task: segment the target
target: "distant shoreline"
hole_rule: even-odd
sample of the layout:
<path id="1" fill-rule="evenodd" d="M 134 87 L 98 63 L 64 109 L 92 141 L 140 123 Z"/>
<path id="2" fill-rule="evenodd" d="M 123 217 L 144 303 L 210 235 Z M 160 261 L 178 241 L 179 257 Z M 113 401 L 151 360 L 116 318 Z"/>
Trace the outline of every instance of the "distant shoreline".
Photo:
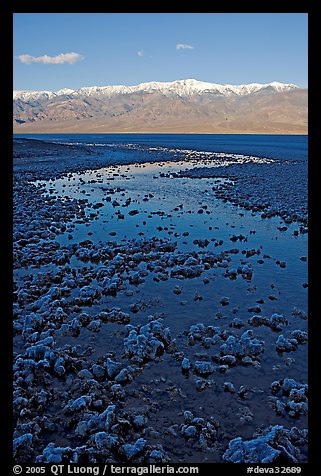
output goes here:
<path id="1" fill-rule="evenodd" d="M 112 130 L 104 131 L 66 131 L 66 129 L 62 130 L 29 130 L 25 131 L 24 129 L 13 129 L 13 134 L 28 135 L 32 135 L 37 134 L 42 135 L 50 134 L 54 135 L 58 134 L 62 135 L 79 134 L 83 135 L 88 134 L 88 135 L 93 134 L 138 134 L 153 134 L 166 135 L 170 134 L 191 135 L 270 135 L 279 135 L 277 136 L 285 135 L 289 135 L 308 136 L 308 130 L 300 132 L 300 131 L 295 132 L 291 131 L 285 132 L 266 132 L 248 131 L 244 132 L 240 131 L 226 132 L 186 132 L 178 131 L 176 132 L 172 131 L 168 132 L 164 131 L 116 131 Z"/>

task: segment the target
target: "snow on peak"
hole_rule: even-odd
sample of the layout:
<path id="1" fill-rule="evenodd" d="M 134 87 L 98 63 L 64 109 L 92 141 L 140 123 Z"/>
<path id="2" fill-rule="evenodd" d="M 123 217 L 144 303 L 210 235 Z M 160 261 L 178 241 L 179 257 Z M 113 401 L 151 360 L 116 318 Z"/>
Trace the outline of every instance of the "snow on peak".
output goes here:
<path id="1" fill-rule="evenodd" d="M 13 93 L 13 99 L 20 99 L 26 101 L 33 99 L 45 98 L 49 99 L 55 95 L 56 94 L 50 91 L 30 91 L 24 90 L 20 91 L 18 90 L 14 90 Z"/>
<path id="2" fill-rule="evenodd" d="M 278 91 L 282 91 L 292 89 L 298 88 L 299 87 L 293 84 L 286 84 L 274 81 L 275 82 L 270 83 L 269 85 Z"/>
<path id="3" fill-rule="evenodd" d="M 158 91 L 164 94 L 169 93 L 175 93 L 181 96 L 189 96 L 193 94 L 199 94 L 209 92 L 216 93 L 227 96 L 230 95 L 246 95 L 270 87 L 279 92 L 299 87 L 292 84 L 285 84 L 277 82 L 266 84 L 253 83 L 249 84 L 241 85 L 220 84 L 200 81 L 193 79 L 186 79 L 184 80 L 178 80 L 171 82 L 158 82 L 142 83 L 136 86 L 131 87 L 131 91 L 144 91 L 148 92 L 153 91 Z"/>
<path id="4" fill-rule="evenodd" d="M 69 95 L 75 92 L 75 90 L 67 88 L 62 88 L 64 89 L 61 89 L 55 93 L 57 96 L 64 95 Z"/>
<path id="5" fill-rule="evenodd" d="M 121 85 L 109 86 L 101 86 L 83 87 L 77 90 L 65 88 L 55 92 L 47 91 L 13 91 L 13 99 L 20 99 L 24 101 L 42 99 L 49 99 L 59 96 L 72 96 L 76 97 L 87 96 L 111 96 L 119 94 L 128 94 L 136 92 L 152 93 L 157 92 L 167 96 L 177 95 L 183 97 L 190 96 L 196 94 L 212 93 L 227 96 L 234 96 L 232 95 L 243 96 L 248 95 L 264 89 L 272 89 L 279 92 L 300 88 L 293 84 L 286 84 L 275 81 L 267 84 L 254 83 L 239 85 L 221 84 L 199 81 L 195 79 L 185 79 L 171 82 L 159 82 L 155 81 L 142 83 L 132 86 Z"/>

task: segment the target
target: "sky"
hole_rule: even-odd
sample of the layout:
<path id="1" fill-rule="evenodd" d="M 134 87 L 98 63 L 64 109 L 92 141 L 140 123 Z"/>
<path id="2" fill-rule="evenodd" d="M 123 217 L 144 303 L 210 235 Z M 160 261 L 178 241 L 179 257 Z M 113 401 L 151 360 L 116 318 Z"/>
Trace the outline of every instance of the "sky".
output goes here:
<path id="1" fill-rule="evenodd" d="M 275 81 L 307 87 L 308 79 L 308 14 L 303 13 L 69 13 L 16 13 L 13 18 L 14 26 L 13 49 L 14 53 L 13 66 L 14 90 L 43 90 L 56 91 L 63 88 L 78 89 L 85 86 L 132 85 L 153 81 L 173 81 L 181 79 L 195 79 L 201 81 L 224 84 L 268 83 Z"/>

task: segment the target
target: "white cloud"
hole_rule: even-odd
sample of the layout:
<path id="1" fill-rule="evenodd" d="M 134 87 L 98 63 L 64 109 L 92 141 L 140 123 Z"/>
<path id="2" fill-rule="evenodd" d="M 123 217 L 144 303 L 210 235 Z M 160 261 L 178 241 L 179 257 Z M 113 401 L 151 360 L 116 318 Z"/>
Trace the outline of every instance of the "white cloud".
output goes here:
<path id="1" fill-rule="evenodd" d="M 144 51 L 140 50 L 141 51 L 137 51 L 137 55 L 140 57 L 143 57 L 144 55 Z"/>
<path id="2" fill-rule="evenodd" d="M 36 57 L 26 54 L 20 55 L 17 57 L 22 63 L 27 64 L 35 63 L 48 64 L 61 64 L 66 63 L 73 64 L 85 58 L 82 55 L 77 53 L 72 52 L 70 53 L 62 53 L 58 55 L 54 56 L 50 56 L 46 55 Z"/>
<path id="3" fill-rule="evenodd" d="M 185 49 L 193 49 L 195 48 L 191 45 L 187 44 L 176 44 L 176 50 Z"/>

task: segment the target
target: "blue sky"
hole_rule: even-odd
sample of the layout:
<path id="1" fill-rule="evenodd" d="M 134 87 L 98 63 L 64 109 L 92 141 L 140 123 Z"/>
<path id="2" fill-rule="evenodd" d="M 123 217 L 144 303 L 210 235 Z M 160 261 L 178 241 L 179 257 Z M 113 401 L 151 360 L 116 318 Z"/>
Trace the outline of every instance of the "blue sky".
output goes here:
<path id="1" fill-rule="evenodd" d="M 276 81 L 307 87 L 308 39 L 308 15 L 304 13 L 222 13 L 100 13 L 66 14 L 18 13 L 14 16 L 14 89 L 57 91 L 62 88 L 78 89 L 83 86 L 132 85 L 150 81 L 171 81 L 191 78 L 203 81 L 226 84 L 265 83 Z"/>

